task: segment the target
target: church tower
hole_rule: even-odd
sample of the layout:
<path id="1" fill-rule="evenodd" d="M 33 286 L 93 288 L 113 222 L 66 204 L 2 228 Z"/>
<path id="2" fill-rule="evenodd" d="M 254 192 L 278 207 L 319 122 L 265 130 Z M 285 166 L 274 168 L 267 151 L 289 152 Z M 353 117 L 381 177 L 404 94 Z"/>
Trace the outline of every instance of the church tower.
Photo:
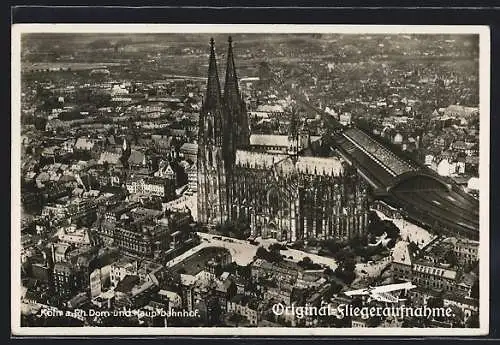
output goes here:
<path id="1" fill-rule="evenodd" d="M 212 38 L 210 44 L 210 53 L 206 94 L 200 113 L 199 120 L 198 145 L 197 173 L 198 201 L 198 220 L 203 223 L 215 224 L 223 222 L 227 219 L 228 212 L 226 170 L 227 166 L 224 159 L 225 135 L 225 126 L 223 106 L 221 96 L 221 91 L 217 68 L 214 41 Z"/>
<path id="2" fill-rule="evenodd" d="M 228 37 L 228 46 L 226 72 L 223 98 L 225 114 L 225 120 L 228 132 L 227 144 L 229 149 L 228 154 L 231 163 L 233 163 L 235 158 L 235 153 L 237 149 L 242 149 L 248 147 L 250 142 L 250 134 L 247 111 L 244 101 L 240 93 L 234 59 L 232 44 L 232 38 Z"/>
<path id="3" fill-rule="evenodd" d="M 233 193 L 235 186 L 234 166 L 236 158 L 236 150 L 248 148 L 250 144 L 250 132 L 247 112 L 245 104 L 239 89 L 239 87 L 235 64 L 231 36 L 228 39 L 228 45 L 226 69 L 223 98 L 224 120 L 225 124 L 224 139 L 224 155 L 227 185 L 231 187 L 227 189 L 228 210 L 230 211 L 228 215 L 231 219 L 236 216 L 232 207 Z"/>

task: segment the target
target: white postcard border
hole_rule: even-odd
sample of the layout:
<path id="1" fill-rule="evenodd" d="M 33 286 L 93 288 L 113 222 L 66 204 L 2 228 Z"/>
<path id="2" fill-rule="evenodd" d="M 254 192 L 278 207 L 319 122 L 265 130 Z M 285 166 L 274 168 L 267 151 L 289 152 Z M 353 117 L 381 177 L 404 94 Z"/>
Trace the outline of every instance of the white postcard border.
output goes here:
<path id="1" fill-rule="evenodd" d="M 454 25 L 312 25 L 271 24 L 74 24 L 13 24 L 11 39 L 11 102 L 12 106 L 11 123 L 12 138 L 11 143 L 11 327 L 12 336 L 168 336 L 283 336 L 287 337 L 308 336 L 408 336 L 454 336 L 487 335 L 489 331 L 489 223 L 490 111 L 490 30 L 488 26 Z M 479 166 L 480 192 L 480 234 L 479 255 L 480 289 L 479 308 L 480 328 L 364 328 L 362 334 L 357 328 L 292 328 L 241 328 L 181 327 L 163 328 L 135 327 L 131 328 L 119 327 L 20 327 L 20 285 L 20 215 L 21 205 L 20 182 L 20 139 L 21 125 L 20 120 L 21 70 L 20 66 L 21 48 L 21 34 L 40 33 L 207 33 L 322 33 L 357 34 L 480 34 L 480 44 L 479 72 L 480 78 L 480 162 Z"/>

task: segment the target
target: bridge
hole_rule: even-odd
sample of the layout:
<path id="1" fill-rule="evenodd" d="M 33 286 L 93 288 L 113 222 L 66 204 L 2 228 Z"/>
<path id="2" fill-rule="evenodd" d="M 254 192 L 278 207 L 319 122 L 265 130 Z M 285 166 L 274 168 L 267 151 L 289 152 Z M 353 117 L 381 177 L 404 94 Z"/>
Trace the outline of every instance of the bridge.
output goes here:
<path id="1" fill-rule="evenodd" d="M 292 78 L 281 77 L 276 73 L 270 73 L 274 76 L 270 79 L 275 85 L 291 94 L 305 109 L 320 114 L 326 130 L 323 136 L 323 142 L 328 145 L 343 158 L 357 169 L 359 173 L 373 189 L 375 198 L 381 200 L 398 209 L 404 217 L 434 232 L 452 235 L 459 235 L 478 240 L 479 236 L 479 201 L 464 191 L 452 181 L 446 180 L 435 172 L 405 159 L 378 142 L 369 135 L 356 128 L 346 128 L 331 115 L 322 110 L 315 107 L 291 84 Z"/>

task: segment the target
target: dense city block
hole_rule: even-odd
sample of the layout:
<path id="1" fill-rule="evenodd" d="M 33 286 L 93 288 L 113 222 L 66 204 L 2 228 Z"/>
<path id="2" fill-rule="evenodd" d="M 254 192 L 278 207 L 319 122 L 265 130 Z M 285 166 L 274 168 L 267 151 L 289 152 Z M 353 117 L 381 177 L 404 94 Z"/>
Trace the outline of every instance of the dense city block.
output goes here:
<path id="1" fill-rule="evenodd" d="M 39 34 L 22 36 L 21 131 L 21 326 L 276 327 L 479 327 L 479 35 L 327 34 L 180 34 Z M 449 308 L 450 315 L 354 315 L 353 308 L 389 306 L 415 308 Z M 326 307 L 343 315 L 299 314 L 295 308 Z"/>

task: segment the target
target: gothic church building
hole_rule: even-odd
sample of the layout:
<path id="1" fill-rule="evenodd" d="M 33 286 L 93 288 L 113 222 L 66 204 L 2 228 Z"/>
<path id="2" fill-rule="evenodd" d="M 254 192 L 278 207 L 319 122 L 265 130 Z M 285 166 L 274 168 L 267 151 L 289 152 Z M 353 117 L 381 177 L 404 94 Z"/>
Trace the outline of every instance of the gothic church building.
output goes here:
<path id="1" fill-rule="evenodd" d="M 286 151 L 278 153 L 262 150 L 262 145 L 252 145 L 248 116 L 238 83 L 231 38 L 229 39 L 224 89 L 221 88 L 218 74 L 214 42 L 211 38 L 207 87 L 199 118 L 197 171 L 198 209 L 198 221 L 207 224 L 216 224 L 231 220 L 243 219 L 249 223 L 253 237 L 274 238 L 278 240 L 292 242 L 314 238 L 346 240 L 365 232 L 368 220 L 367 190 L 363 180 L 350 166 L 336 157 L 318 157 L 306 154 L 305 148 L 310 140 L 305 130 L 299 128 L 293 116 L 290 126 Z"/>

